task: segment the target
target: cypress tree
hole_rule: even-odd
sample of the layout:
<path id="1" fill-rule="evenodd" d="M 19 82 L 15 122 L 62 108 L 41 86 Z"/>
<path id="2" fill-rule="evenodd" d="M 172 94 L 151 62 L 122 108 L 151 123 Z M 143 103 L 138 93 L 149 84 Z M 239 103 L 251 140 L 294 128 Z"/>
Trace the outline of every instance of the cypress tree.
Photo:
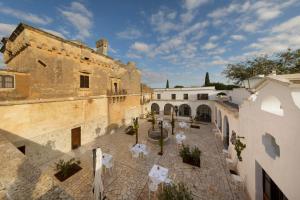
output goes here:
<path id="1" fill-rule="evenodd" d="M 169 88 L 169 81 L 167 80 L 166 84 L 166 88 Z"/>
<path id="2" fill-rule="evenodd" d="M 209 86 L 210 84 L 209 73 L 207 72 L 206 71 L 205 82 L 204 86 Z"/>

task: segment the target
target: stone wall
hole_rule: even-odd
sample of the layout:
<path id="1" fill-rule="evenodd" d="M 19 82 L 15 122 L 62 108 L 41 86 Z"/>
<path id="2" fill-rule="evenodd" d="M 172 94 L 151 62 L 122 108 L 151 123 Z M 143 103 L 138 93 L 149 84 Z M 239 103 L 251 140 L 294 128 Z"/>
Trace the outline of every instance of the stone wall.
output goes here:
<path id="1" fill-rule="evenodd" d="M 133 63 L 124 64 L 111 58 L 97 53 L 92 49 L 83 44 L 80 44 L 57 37 L 50 34 L 34 28 L 25 26 L 24 30 L 18 35 L 14 41 L 8 41 L 5 46 L 4 56 L 4 60 L 7 65 L 8 69 L 20 72 L 25 72 L 30 74 L 29 99 L 70 97 L 73 96 L 96 96 L 106 94 L 111 88 L 111 78 L 117 78 L 121 80 L 122 89 L 126 89 L 128 94 L 135 94 L 140 93 L 140 73 Z M 89 88 L 80 88 L 80 75 L 89 75 Z"/>
<path id="2" fill-rule="evenodd" d="M 30 160 L 28 159 L 17 149 L 4 137 L 0 133 L 0 150 L 1 154 L 0 159 L 0 178 L 0 199 L 6 200 L 15 199 L 21 200 L 34 199 L 45 199 L 49 200 L 53 199 L 73 199 L 66 192 L 54 184 L 52 178 L 45 174 L 43 174 L 39 168 L 32 164 Z"/>
<path id="3" fill-rule="evenodd" d="M 137 117 L 139 116 L 141 112 L 140 101 L 140 96 L 138 95 L 133 95 L 131 96 L 126 96 L 124 100 L 117 100 L 117 97 L 111 97 L 110 98 L 108 107 L 109 111 L 109 122 L 112 129 L 119 127 L 123 125 L 127 125 L 131 123 L 132 119 L 132 118 Z"/>
<path id="4" fill-rule="evenodd" d="M 107 132 L 108 128 L 108 117 L 107 98 L 103 97 L 96 98 L 71 100 L 63 100 L 48 102 L 41 102 L 43 101 L 19 103 L 10 102 L 10 104 L 0 105 L 0 115 L 0 132 L 17 147 L 25 145 L 26 147 L 26 155 L 36 163 L 40 164 L 47 161 L 52 158 L 58 156 L 57 152 L 67 152 L 71 150 L 71 128 L 81 127 L 81 145 L 91 141 L 97 137 Z"/>

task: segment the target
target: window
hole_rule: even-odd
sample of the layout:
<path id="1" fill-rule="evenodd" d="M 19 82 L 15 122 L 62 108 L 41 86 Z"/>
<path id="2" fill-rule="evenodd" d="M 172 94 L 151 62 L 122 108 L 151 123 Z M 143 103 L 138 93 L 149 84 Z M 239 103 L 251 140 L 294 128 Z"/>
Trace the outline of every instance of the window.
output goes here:
<path id="1" fill-rule="evenodd" d="M 161 94 L 157 94 L 157 99 L 161 99 Z"/>
<path id="2" fill-rule="evenodd" d="M 14 76 L 8 75 L 0 75 L 0 88 L 14 88 Z"/>
<path id="3" fill-rule="evenodd" d="M 200 100 L 208 100 L 208 94 L 197 94 L 197 99 Z"/>
<path id="4" fill-rule="evenodd" d="M 172 94 L 171 96 L 172 100 L 175 100 L 176 98 L 176 94 Z"/>
<path id="5" fill-rule="evenodd" d="M 80 88 L 89 88 L 89 76 L 87 75 L 80 75 Z"/>
<path id="6" fill-rule="evenodd" d="M 118 84 L 116 83 L 112 84 L 114 85 L 114 91 L 116 95 L 118 92 Z"/>
<path id="7" fill-rule="evenodd" d="M 26 151 L 26 149 L 25 145 L 23 146 L 17 147 L 19 150 L 20 151 L 25 155 Z"/>
<path id="8" fill-rule="evenodd" d="M 43 62 L 44 61 L 39 60 L 38 59 L 38 63 L 44 67 L 48 66 Z"/>
<path id="9" fill-rule="evenodd" d="M 272 96 L 269 96 L 267 97 L 262 100 L 261 107 L 262 110 L 267 112 L 275 114 L 281 116 L 283 116 L 284 112 L 282 108 L 280 100 L 276 97 Z"/>
<path id="10" fill-rule="evenodd" d="M 183 98 L 186 100 L 188 100 L 188 94 L 184 94 Z"/>

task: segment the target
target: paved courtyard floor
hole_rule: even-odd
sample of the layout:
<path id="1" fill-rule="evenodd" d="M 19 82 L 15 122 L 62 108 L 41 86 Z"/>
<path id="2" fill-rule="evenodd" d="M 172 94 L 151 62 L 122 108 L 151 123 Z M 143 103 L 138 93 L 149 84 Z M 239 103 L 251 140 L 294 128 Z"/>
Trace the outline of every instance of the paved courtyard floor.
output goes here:
<path id="1" fill-rule="evenodd" d="M 143 199 L 148 199 L 148 173 L 154 164 L 158 164 L 169 169 L 169 174 L 176 174 L 175 182 L 184 182 L 192 192 L 194 199 L 213 200 L 247 199 L 245 193 L 241 191 L 241 187 L 236 187 L 230 176 L 222 150 L 223 146 L 220 138 L 215 138 L 213 133 L 211 124 L 200 124 L 201 129 L 190 129 L 185 132 L 187 137 L 185 144 L 192 146 L 196 146 L 202 151 L 201 158 L 201 168 L 194 167 L 183 163 L 176 145 L 175 137 L 171 136 L 169 140 L 164 146 L 164 152 L 163 156 L 158 155 L 160 148 L 158 144 L 147 142 L 147 144 L 150 148 L 150 155 L 144 158 L 132 159 L 128 148 L 135 143 L 135 136 L 127 135 L 121 130 L 113 134 L 105 135 L 98 138 L 94 141 L 81 147 L 75 151 L 73 151 L 63 157 L 65 160 L 73 157 L 80 158 L 82 170 L 63 182 L 56 181 L 65 191 L 75 199 L 92 199 L 92 149 L 96 147 L 101 147 L 103 152 L 112 154 L 114 159 L 114 169 L 112 175 L 105 173 L 103 177 L 105 192 L 107 199 L 112 200 L 124 199 L 128 200 Z M 147 130 L 151 127 L 151 123 L 144 120 L 140 120 L 139 137 L 139 141 L 147 141 Z M 53 176 L 54 172 L 54 163 L 61 157 L 43 167 L 43 170 Z"/>

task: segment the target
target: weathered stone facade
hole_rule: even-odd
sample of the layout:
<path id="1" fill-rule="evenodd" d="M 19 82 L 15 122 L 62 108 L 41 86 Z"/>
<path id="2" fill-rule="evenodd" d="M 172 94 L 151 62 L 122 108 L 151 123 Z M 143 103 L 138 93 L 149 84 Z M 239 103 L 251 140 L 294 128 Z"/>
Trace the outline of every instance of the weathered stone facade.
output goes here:
<path id="1" fill-rule="evenodd" d="M 140 101 L 141 95 L 140 80 L 141 74 L 133 62 L 124 64 L 107 56 L 108 41 L 104 40 L 97 41 L 97 51 L 77 41 L 69 41 L 25 24 L 20 24 L 14 31 L 9 38 L 4 38 L 1 50 L 4 60 L 7 65 L 7 70 L 0 71 L 0 74 L 9 74 L 13 76 L 15 83 L 13 88 L 0 88 L 0 132 L 13 143 L 16 147 L 25 146 L 27 157 L 32 159 L 33 163 L 42 164 L 62 153 L 69 152 L 72 148 L 72 129 L 80 127 L 80 145 L 90 142 L 97 137 L 106 133 L 113 133 L 115 129 L 131 122 L 132 118 L 140 115 L 141 109 Z"/>

